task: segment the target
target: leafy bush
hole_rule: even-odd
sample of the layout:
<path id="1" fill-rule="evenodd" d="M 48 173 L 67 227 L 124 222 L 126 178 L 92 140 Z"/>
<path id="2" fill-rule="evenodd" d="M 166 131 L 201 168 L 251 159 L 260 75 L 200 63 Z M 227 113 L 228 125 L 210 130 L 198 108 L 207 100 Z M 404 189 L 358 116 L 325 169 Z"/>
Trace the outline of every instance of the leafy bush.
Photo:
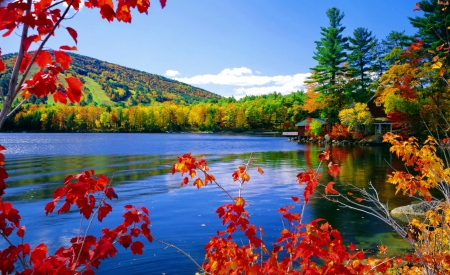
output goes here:
<path id="1" fill-rule="evenodd" d="M 352 138 L 352 134 L 348 131 L 348 127 L 347 126 L 336 123 L 332 126 L 332 129 L 330 133 L 329 132 L 330 138 L 331 140 L 335 140 L 339 141 L 346 140 L 351 140 Z"/>

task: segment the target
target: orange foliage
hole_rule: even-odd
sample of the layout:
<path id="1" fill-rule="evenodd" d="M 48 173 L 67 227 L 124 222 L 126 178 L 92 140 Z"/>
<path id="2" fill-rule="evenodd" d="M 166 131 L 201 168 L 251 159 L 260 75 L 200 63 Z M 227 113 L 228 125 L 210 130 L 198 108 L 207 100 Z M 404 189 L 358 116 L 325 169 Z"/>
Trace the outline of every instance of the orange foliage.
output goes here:
<path id="1" fill-rule="evenodd" d="M 322 100 L 319 100 L 321 95 L 319 92 L 309 91 L 307 92 L 306 93 L 307 98 L 305 101 L 302 107 L 303 110 L 308 112 L 309 113 L 313 113 L 314 111 L 324 109 L 326 106 Z"/>
<path id="2" fill-rule="evenodd" d="M 332 140 L 336 140 L 340 141 L 345 140 L 349 140 L 352 138 L 352 134 L 347 130 L 347 126 L 336 123 L 332 126 L 332 129 L 330 133 L 329 133 L 331 141 Z"/>

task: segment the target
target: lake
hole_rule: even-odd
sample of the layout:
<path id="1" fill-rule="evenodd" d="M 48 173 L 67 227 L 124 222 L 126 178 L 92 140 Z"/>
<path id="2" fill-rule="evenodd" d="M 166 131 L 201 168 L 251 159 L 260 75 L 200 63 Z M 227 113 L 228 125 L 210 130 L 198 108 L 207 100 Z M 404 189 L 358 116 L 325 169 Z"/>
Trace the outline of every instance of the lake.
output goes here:
<path id="1" fill-rule="evenodd" d="M 334 161 L 341 165 L 342 171 L 336 182 L 341 183 L 349 182 L 364 188 L 370 180 L 378 189 L 382 201 L 388 201 L 390 208 L 407 204 L 409 199 L 394 194 L 396 188 L 385 183 L 386 174 L 403 165 L 388 152 L 388 147 L 338 146 L 308 145 L 289 142 L 286 138 L 248 135 L 196 134 L 109 134 L 103 133 L 57 134 L 1 133 L 0 144 L 6 147 L 6 168 L 10 176 L 4 200 L 14 202 L 22 217 L 22 223 L 27 229 L 25 240 L 34 246 L 42 242 L 48 244 L 51 253 L 61 246 L 67 246 L 71 237 L 77 234 L 80 222 L 78 210 L 61 215 L 45 215 L 44 205 L 52 199 L 53 190 L 60 186 L 66 176 L 90 169 L 108 176 L 112 181 L 119 198 L 111 203 L 114 210 L 101 224 L 96 223 L 90 231 L 95 235 L 104 227 L 116 226 L 125 204 L 144 205 L 150 210 L 152 236 L 182 248 L 201 264 L 205 253 L 203 247 L 216 232 L 224 228 L 214 212 L 218 207 L 230 200 L 214 184 L 198 190 L 193 186 L 180 186 L 181 176 L 171 174 L 172 165 L 177 161 L 177 156 L 190 152 L 195 156 L 205 156 L 212 174 L 233 196 L 237 196 L 238 184 L 232 181 L 231 175 L 238 165 L 244 164 L 251 155 L 265 173 L 261 175 L 254 169 L 250 171 L 251 181 L 244 185 L 243 196 L 246 200 L 252 223 L 263 227 L 266 234 L 265 241 L 268 246 L 276 239 L 283 228 L 277 208 L 292 204 L 291 196 L 302 197 L 303 189 L 296 181 L 296 174 L 319 165 L 317 155 L 325 149 L 332 151 Z M 345 240 L 369 251 L 381 243 L 389 244 L 389 249 L 394 252 L 404 249 L 404 244 L 387 225 L 370 216 L 340 208 L 322 199 L 312 198 L 303 219 L 327 218 L 331 225 L 342 232 Z M 97 274 L 185 274 L 195 274 L 197 268 L 187 257 L 155 242 L 150 244 L 145 241 L 144 256 L 133 255 L 121 248 L 117 257 L 102 262 Z M 326 174 L 323 181 L 332 180 Z M 7 244 L 0 240 L 1 248 Z"/>

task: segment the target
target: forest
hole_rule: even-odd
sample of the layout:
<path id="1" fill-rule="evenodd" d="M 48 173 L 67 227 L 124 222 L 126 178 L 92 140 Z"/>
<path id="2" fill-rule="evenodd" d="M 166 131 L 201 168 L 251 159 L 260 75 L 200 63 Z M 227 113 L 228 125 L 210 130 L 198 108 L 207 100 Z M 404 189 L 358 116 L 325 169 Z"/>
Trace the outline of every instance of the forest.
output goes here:
<path id="1" fill-rule="evenodd" d="M 114 106 L 94 106 L 90 105 L 84 106 L 78 105 L 70 106 L 62 104 L 53 105 L 37 104 L 30 104 L 24 105 L 23 110 L 6 120 L 3 130 L 7 131 L 56 132 L 137 132 L 196 131 L 228 131 L 241 132 L 251 130 L 267 131 L 292 129 L 293 125 L 306 116 L 307 112 L 302 109 L 305 97 L 302 92 L 296 92 L 284 96 L 275 92 L 268 95 L 247 97 L 238 101 L 233 98 L 224 98 L 183 105 L 168 102 L 160 103 L 155 101 L 151 104 L 128 107 Z"/>
<path id="2" fill-rule="evenodd" d="M 338 130 L 355 131 L 375 120 L 368 112 L 367 102 L 372 99 L 384 108 L 386 119 L 392 122 L 397 133 L 387 132 L 382 139 L 391 145 L 389 150 L 409 169 L 392 171 L 387 177 L 387 182 L 395 186 L 395 191 L 420 201 L 427 206 L 422 218 L 411 218 L 406 225 L 392 216 L 387 202 L 382 202 L 372 185 L 367 189 L 339 181 L 341 170 L 338 153 L 326 150 L 317 154 L 318 167 L 305 167 L 296 176 L 302 195 L 286 194 L 292 205 L 280 206 L 277 211 L 282 222 L 275 242 L 266 245 L 262 226 L 254 224 L 242 191 L 251 178 L 249 173 L 252 169 L 262 175 L 264 171 L 251 156 L 231 174 L 237 196 L 233 196 L 213 176 L 205 159 L 186 153 L 174 160 L 170 173 L 180 175 L 180 187 L 189 184 L 198 189 L 214 184 L 223 192 L 226 198 L 215 212 L 223 227 L 204 245 L 205 255 L 202 263 L 197 263 L 193 257 L 169 241 L 159 240 L 152 235 L 150 212 L 145 206 L 126 204 L 116 227 L 109 224 L 94 237 L 89 231 L 92 222 L 102 222 L 113 209 L 108 202 L 118 197 L 108 177 L 96 174 L 93 169 L 67 176 L 44 207 L 46 215 L 53 213 L 64 214 L 77 207 L 81 220 L 87 220 L 83 228 L 80 221 L 78 233 L 67 246 L 49 252 L 45 242 L 32 246 L 23 240 L 27 230 L 21 223 L 19 212 L 4 196 L 9 176 L 5 167 L 4 147 L 0 145 L 0 234 L 5 240 L 6 247 L 0 251 L 0 271 L 5 274 L 94 274 L 101 262 L 116 256 L 119 245 L 136 255 L 143 255 L 147 243 L 157 242 L 188 257 L 202 274 L 386 274 L 433 275 L 450 273 L 450 166 L 449 109 L 450 68 L 449 1 L 422 0 L 414 7 L 423 15 L 409 19 L 418 32 L 411 37 L 395 30 L 379 42 L 367 28 L 356 28 L 351 37 L 344 37 L 343 14 L 337 7 L 327 10 L 328 27 L 321 27 L 321 37 L 313 54 L 317 64 L 311 71 L 306 90 L 284 95 L 274 92 L 267 95 L 247 97 L 238 100 L 213 96 L 203 101 L 198 97 L 202 91 L 187 87 L 189 97 L 171 96 L 168 88 L 161 90 L 118 82 L 118 74 L 91 75 L 80 67 L 74 75 L 70 73 L 70 63 L 78 57 L 65 53 L 76 48 L 65 45 L 58 50 L 48 51 L 43 46 L 72 8 L 79 11 L 83 5 L 100 11 L 101 18 L 108 21 L 131 22 L 130 8 L 145 14 L 150 6 L 149 1 L 92 1 L 74 0 L 54 3 L 44 0 L 32 2 L 13 1 L 0 9 L 0 30 L 8 37 L 19 25 L 24 30 L 18 55 L 11 71 L 0 58 L 0 70 L 10 74 L 8 87 L 2 82 L 0 129 L 12 131 L 155 131 L 245 131 L 249 129 L 273 130 L 292 129 L 294 123 L 307 117 L 327 118 Z M 341 233 L 321 217 L 305 222 L 305 210 L 314 196 L 332 202 L 336 205 L 376 217 L 389 226 L 410 246 L 410 254 L 387 255 L 388 245 L 380 243 L 376 256 L 343 241 Z M 91 92 L 82 87 L 88 82 L 86 77 L 102 79 L 97 83 L 111 102 L 135 99 L 117 104 L 98 103 L 98 98 L 82 101 L 82 96 Z M 307 130 L 314 136 L 324 135 L 310 122 Z M 76 44 L 78 35 L 74 29 L 64 26 Z M 28 48 L 31 43 L 40 44 L 39 50 L 29 53 Z M 143 100 L 138 103 L 136 97 L 138 89 Z M 167 0 L 159 0 L 163 9 Z M 30 35 L 26 32 L 32 29 L 37 33 Z"/>
<path id="3" fill-rule="evenodd" d="M 83 84 L 81 101 L 67 104 L 56 103 L 52 96 L 32 96 L 13 114 L 8 117 L 1 131 L 64 132 L 103 132 L 230 131 L 238 132 L 249 131 L 277 131 L 294 130 L 294 125 L 308 117 L 326 118 L 331 125 L 339 124 L 361 134 L 374 119 L 365 105 L 372 98 L 383 106 L 388 120 L 392 122 L 396 131 L 406 135 L 426 136 L 427 127 L 435 128 L 442 126 L 449 110 L 446 78 L 448 62 L 445 55 L 448 50 L 443 41 L 447 31 L 444 19 L 447 12 L 437 8 L 437 3 L 424 2 L 420 5 L 425 16 L 410 18 L 412 25 L 418 29 L 414 36 L 405 35 L 404 31 L 391 31 L 384 39 L 377 39 L 369 29 L 361 27 L 355 29 L 350 37 L 342 36 L 345 28 L 342 22 L 345 18 L 344 13 L 334 7 L 327 11 L 329 25 L 321 28 L 321 39 L 317 42 L 313 57 L 317 62 L 305 84 L 306 90 L 284 95 L 275 92 L 259 96 L 247 96 L 238 100 L 234 98 L 224 98 L 201 89 L 159 76 L 145 73 L 83 56 L 71 54 L 72 64 L 65 74 L 78 77 Z M 0 85 L 5 92 L 8 88 L 7 81 L 10 71 L 6 70 L 0 77 Z M 5 55 L 5 66 L 10 69 L 14 62 L 14 55 Z M 437 118 L 436 114 L 444 115 Z"/>

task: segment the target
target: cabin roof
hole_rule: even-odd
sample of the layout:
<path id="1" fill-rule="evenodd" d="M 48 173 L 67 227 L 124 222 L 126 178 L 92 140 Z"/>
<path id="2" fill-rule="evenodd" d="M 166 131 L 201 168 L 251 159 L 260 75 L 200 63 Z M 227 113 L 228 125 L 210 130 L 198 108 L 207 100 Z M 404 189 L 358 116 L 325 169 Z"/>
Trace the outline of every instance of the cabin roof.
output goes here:
<path id="1" fill-rule="evenodd" d="M 306 126 L 306 125 L 308 121 L 308 119 L 304 119 L 304 120 L 294 125 L 297 126 Z M 323 119 L 317 118 L 310 118 L 313 120 L 317 121 L 322 125 L 326 123 L 327 122 Z"/>

